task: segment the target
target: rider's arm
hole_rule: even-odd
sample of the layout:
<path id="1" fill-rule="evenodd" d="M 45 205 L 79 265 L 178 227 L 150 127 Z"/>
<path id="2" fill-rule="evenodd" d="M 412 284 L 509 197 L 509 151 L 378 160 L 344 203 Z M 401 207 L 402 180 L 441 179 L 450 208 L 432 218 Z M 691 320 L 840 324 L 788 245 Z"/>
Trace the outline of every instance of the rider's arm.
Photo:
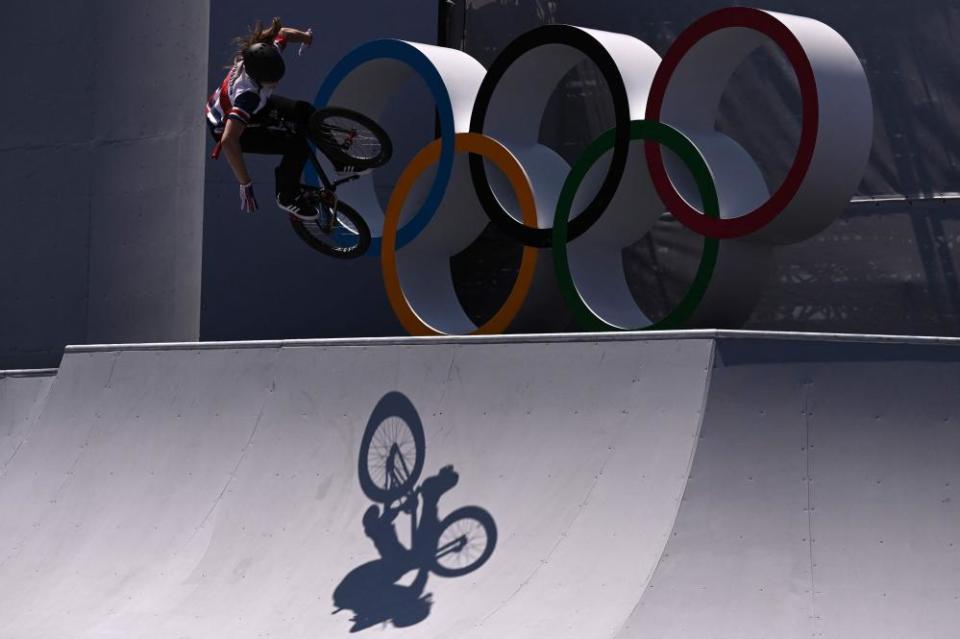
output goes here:
<path id="1" fill-rule="evenodd" d="M 229 164 L 240 184 L 249 184 L 251 180 L 244 161 L 240 141 L 240 137 L 260 103 L 260 97 L 255 93 L 247 91 L 237 96 L 231 108 L 227 114 L 225 127 L 221 140 L 221 149 L 226 155 Z"/>
<path id="2" fill-rule="evenodd" d="M 309 46 L 312 45 L 313 35 L 311 32 L 302 31 L 297 29 L 289 28 L 286 27 L 281 29 L 281 33 L 288 41 L 296 43 L 304 43 Z"/>
<path id="3" fill-rule="evenodd" d="M 245 164 L 239 140 L 242 133 L 246 126 L 239 121 L 234 119 L 228 119 L 221 140 L 222 150 L 236 178 L 241 185 L 248 184 L 252 181 Z"/>

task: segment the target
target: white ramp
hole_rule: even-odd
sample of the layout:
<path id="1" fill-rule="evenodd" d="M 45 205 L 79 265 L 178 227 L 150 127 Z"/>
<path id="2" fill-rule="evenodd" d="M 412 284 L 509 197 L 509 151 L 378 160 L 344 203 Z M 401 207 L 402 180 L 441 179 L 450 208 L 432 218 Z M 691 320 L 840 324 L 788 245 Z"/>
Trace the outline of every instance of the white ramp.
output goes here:
<path id="1" fill-rule="evenodd" d="M 498 541 L 489 562 L 456 579 L 430 575 L 422 594 L 430 596 L 429 614 L 422 620 L 397 615 L 363 632 L 408 637 L 611 637 L 620 629 L 645 588 L 673 526 L 698 436 L 714 345 L 707 335 L 693 339 L 580 338 L 567 341 L 510 339 L 236 345 L 77 350 L 68 351 L 41 416 L 0 479 L 0 638 L 338 637 L 358 628 L 347 609 L 334 615 L 333 592 L 380 556 L 363 527 L 363 514 L 372 503 L 359 488 L 357 463 L 361 439 L 373 408 L 387 393 L 402 393 L 421 416 L 426 442 L 424 479 L 453 464 L 460 482 L 439 501 L 440 518 L 460 506 L 478 505 L 494 519 Z M 404 543 L 407 514 L 395 521 Z"/>
<path id="2" fill-rule="evenodd" d="M 0 370 L 0 477 L 6 466 L 18 452 L 18 448 L 27 436 L 45 402 L 47 395 L 56 373 L 56 369 L 34 369 L 30 370 Z"/>
<path id="3" fill-rule="evenodd" d="M 7 419 L 4 451 L 14 451 L 0 472 L 0 638 L 955 639 L 960 628 L 960 341 L 700 331 L 657 335 L 372 340 L 70 349 L 37 417 Z M 364 433 L 424 431 L 394 449 L 405 460 L 412 441 L 424 460 L 414 538 L 409 513 L 375 504 L 360 487 L 360 469 L 385 469 L 378 436 L 361 456 Z M 448 559 L 469 558 L 461 576 L 440 576 Z M 433 520 L 426 513 L 453 466 Z M 472 543 L 445 544 L 447 530 Z"/>
<path id="4" fill-rule="evenodd" d="M 829 639 L 894 638 L 955 639 L 960 635 L 960 340 L 858 340 L 854 338 L 720 334 L 700 443 L 676 525 L 654 577 L 618 639 L 709 637 L 716 639 L 825 637 Z"/>

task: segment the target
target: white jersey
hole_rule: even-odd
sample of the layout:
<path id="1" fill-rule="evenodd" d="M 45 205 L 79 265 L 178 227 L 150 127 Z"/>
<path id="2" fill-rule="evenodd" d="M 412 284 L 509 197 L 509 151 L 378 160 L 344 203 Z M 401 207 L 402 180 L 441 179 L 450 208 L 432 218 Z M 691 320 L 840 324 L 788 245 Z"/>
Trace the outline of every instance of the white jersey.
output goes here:
<path id="1" fill-rule="evenodd" d="M 222 83 L 208 99 L 205 111 L 206 119 L 215 130 L 222 130 L 227 120 L 234 119 L 245 125 L 249 124 L 254 115 L 264 107 L 273 90 L 260 85 L 246 73 L 242 59 L 238 56 Z M 286 38 L 281 34 L 275 38 L 273 44 L 282 52 L 286 47 Z"/>

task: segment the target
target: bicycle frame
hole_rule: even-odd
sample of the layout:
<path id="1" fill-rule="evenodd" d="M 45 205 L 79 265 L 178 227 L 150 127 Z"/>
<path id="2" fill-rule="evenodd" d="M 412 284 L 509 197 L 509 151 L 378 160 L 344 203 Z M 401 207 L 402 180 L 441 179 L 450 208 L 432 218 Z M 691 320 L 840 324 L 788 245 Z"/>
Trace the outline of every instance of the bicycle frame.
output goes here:
<path id="1" fill-rule="evenodd" d="M 317 153 L 322 152 L 319 147 L 311 143 L 308 137 L 308 142 L 310 149 L 309 159 L 321 184 L 323 190 L 328 191 L 333 194 L 333 202 L 330 208 L 330 219 L 329 223 L 331 227 L 337 222 L 338 216 L 338 203 L 339 199 L 336 192 L 337 187 L 343 184 L 359 179 L 360 175 L 354 174 L 338 180 L 331 181 L 317 158 Z"/>
<path id="2" fill-rule="evenodd" d="M 359 179 L 360 175 L 357 174 L 349 175 L 341 179 L 331 181 L 317 158 L 317 152 L 323 153 L 322 146 L 315 143 L 311 138 L 289 122 L 284 120 L 280 122 L 283 129 L 294 135 L 301 136 L 306 140 L 310 148 L 310 152 L 308 158 L 321 184 L 323 189 L 331 191 L 335 193 L 337 187 L 343 184 Z"/>
<path id="3" fill-rule="evenodd" d="M 453 553 L 460 552 L 466 545 L 467 539 L 462 535 L 448 542 L 442 546 L 438 546 L 440 519 L 436 514 L 435 509 L 431 510 L 433 516 L 426 522 L 422 516 L 418 519 L 418 507 L 420 503 L 420 491 L 418 487 L 410 492 L 404 499 L 413 501 L 408 510 L 406 504 L 400 509 L 406 511 L 411 517 L 411 549 L 415 554 L 428 548 L 437 559 Z M 429 531 L 426 537 L 420 532 L 425 529 Z"/>
<path id="4" fill-rule="evenodd" d="M 331 225 L 337 222 L 337 208 L 338 198 L 336 194 L 337 187 L 343 184 L 359 179 L 361 176 L 357 174 L 353 174 L 337 180 L 331 180 L 322 166 L 317 157 L 318 152 L 323 152 L 321 146 L 313 142 L 311 138 L 289 122 L 281 119 L 280 126 L 291 134 L 301 136 L 307 141 L 310 151 L 308 158 L 321 184 L 322 190 L 330 191 L 334 196 L 333 204 L 331 208 Z"/>
<path id="5" fill-rule="evenodd" d="M 420 486 L 411 490 L 399 500 L 401 504 L 397 509 L 409 513 L 411 520 L 411 538 L 412 550 L 416 551 L 422 544 L 426 543 L 418 533 L 426 526 L 429 530 L 438 531 L 440 520 L 434 509 L 431 509 L 432 516 L 430 521 L 424 521 L 421 516 L 418 520 L 418 508 L 420 504 Z M 395 485 L 403 483 L 404 479 L 398 471 L 398 467 L 409 478 L 409 470 L 405 460 L 394 443 L 386 462 L 386 472 L 389 484 L 394 481 Z M 438 558 L 460 551 L 465 547 L 467 539 L 461 536 L 442 546 L 434 546 L 434 542 L 426 544 L 434 549 L 434 554 Z"/>
<path id="6" fill-rule="evenodd" d="M 324 189 L 335 193 L 337 187 L 343 184 L 359 179 L 361 176 L 356 174 L 350 175 L 340 179 L 332 181 L 330 180 L 316 156 L 317 152 L 322 152 L 319 148 L 311 144 L 311 151 L 309 159 Z"/>

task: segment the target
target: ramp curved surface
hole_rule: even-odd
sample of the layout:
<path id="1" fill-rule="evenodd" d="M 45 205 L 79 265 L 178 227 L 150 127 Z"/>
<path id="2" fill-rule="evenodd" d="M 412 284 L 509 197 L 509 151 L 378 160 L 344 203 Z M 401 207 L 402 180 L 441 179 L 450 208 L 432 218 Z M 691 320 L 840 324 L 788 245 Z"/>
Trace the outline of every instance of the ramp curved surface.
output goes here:
<path id="1" fill-rule="evenodd" d="M 538 342 L 449 340 L 388 344 L 278 344 L 72 350 L 66 356 L 42 413 L 0 482 L 0 636 L 20 639 L 46 637 L 335 637 L 359 629 L 346 610 L 333 615 L 333 593 L 346 577 L 378 558 L 378 551 L 364 532 L 363 515 L 372 502 L 360 491 L 357 474 L 359 444 L 371 410 L 386 393 L 403 393 L 419 413 L 426 441 L 424 478 L 452 464 L 460 482 L 439 501 L 440 517 L 465 504 L 480 506 L 495 520 L 499 540 L 488 562 L 462 578 L 428 577 L 429 615 L 406 628 L 399 614 L 374 626 L 408 637 L 610 637 L 621 627 L 657 564 L 673 525 L 695 448 L 711 365 L 713 341 L 706 339 Z M 402 543 L 409 543 L 400 514 L 396 523 Z"/>
<path id="2" fill-rule="evenodd" d="M 956 637 L 960 623 L 960 349 L 957 340 L 908 340 L 877 343 L 852 339 L 776 339 L 719 339 L 699 446 L 676 524 L 653 579 L 619 638 L 756 637 L 920 637 L 942 639 Z"/>
<path id="3" fill-rule="evenodd" d="M 1 477 L 7 464 L 12 460 L 36 419 L 42 409 L 56 373 L 56 369 L 33 369 L 29 370 L 0 370 L 0 475 Z"/>
<path id="4" fill-rule="evenodd" d="M 21 639 L 56 637 L 344 637 L 353 633 L 418 638 L 642 638 L 954 637 L 960 618 L 960 347 L 957 341 L 697 331 L 644 335 L 278 343 L 78 348 L 68 352 L 39 413 L 10 432 L 3 446 L 17 448 L 0 475 L 0 636 Z M 366 428 L 384 423 L 400 434 L 404 424 L 422 425 L 419 515 L 477 521 L 495 544 L 488 560 L 456 577 L 439 575 L 430 563 L 443 547 L 456 558 L 463 549 L 411 527 L 401 504 L 374 503 L 360 487 L 359 468 L 370 469 L 377 438 L 360 454 Z M 401 409 L 374 413 L 388 400 Z"/>

